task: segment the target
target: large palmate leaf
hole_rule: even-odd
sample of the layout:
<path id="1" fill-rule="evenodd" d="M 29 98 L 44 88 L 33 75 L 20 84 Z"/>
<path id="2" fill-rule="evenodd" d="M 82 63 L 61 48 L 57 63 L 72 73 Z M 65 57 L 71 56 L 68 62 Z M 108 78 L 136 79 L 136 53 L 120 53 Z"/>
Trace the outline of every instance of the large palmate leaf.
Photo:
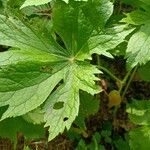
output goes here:
<path id="1" fill-rule="evenodd" d="M 131 29 L 124 30 L 125 26 L 121 26 L 105 31 L 105 24 L 109 17 L 105 15 L 99 15 L 100 19 L 103 23 L 94 24 L 90 20 L 94 20 L 93 16 L 87 17 L 86 12 L 91 9 L 88 2 L 81 2 L 71 1 L 67 4 L 62 1 L 55 1 L 52 7 L 52 30 L 43 29 L 43 26 L 31 25 L 17 18 L 0 15 L 0 44 L 8 46 L 14 47 L 5 52 L 0 53 L 0 85 L 1 83 L 0 92 L 0 107 L 7 106 L 7 108 L 2 115 L 1 120 L 11 117 L 23 115 L 35 109 L 43 103 L 45 126 L 50 126 L 49 131 L 50 131 L 49 140 L 53 139 L 57 135 L 63 132 L 66 127 L 68 130 L 72 123 L 75 119 L 78 113 L 79 105 L 79 90 L 85 91 L 93 95 L 100 92 L 101 88 L 94 83 L 98 79 L 95 74 L 101 73 L 97 68 L 86 61 L 92 53 L 96 53 L 101 54 L 123 42 L 124 38 L 133 30 Z M 95 13 L 105 13 L 111 15 L 112 11 L 112 6 L 107 9 L 107 6 L 112 4 L 107 0 L 102 0 L 99 9 Z M 94 39 L 93 35 L 99 37 L 98 42 Z M 111 33 L 112 29 L 116 29 L 115 31 Z M 109 45 L 109 48 L 104 48 Z M 60 41 L 57 40 L 59 36 Z"/>

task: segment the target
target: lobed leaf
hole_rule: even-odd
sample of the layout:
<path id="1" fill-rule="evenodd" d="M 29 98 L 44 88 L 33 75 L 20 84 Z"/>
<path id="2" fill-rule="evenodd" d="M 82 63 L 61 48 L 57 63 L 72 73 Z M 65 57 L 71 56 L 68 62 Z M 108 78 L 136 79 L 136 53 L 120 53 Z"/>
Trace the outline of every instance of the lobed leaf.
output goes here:
<path id="1" fill-rule="evenodd" d="M 137 150 L 141 149 L 142 150 L 146 150 L 150 149 L 150 133 L 149 135 L 150 131 L 150 127 L 148 126 L 142 126 L 144 127 L 140 127 L 131 131 L 130 132 L 129 134 L 130 140 L 129 142 L 131 150 Z"/>
<path id="2" fill-rule="evenodd" d="M 0 15 L 0 44 L 3 45 L 25 49 L 29 50 L 30 49 L 34 49 L 44 51 L 51 53 L 59 54 L 64 55 L 61 51 L 62 50 L 56 43 L 51 35 L 50 34 L 48 38 L 46 35 L 48 34 L 44 33 L 43 33 L 36 29 L 32 29 L 34 28 L 26 22 L 18 18 L 19 19 L 15 19 L 12 17 L 7 17 L 3 15 Z"/>
<path id="3" fill-rule="evenodd" d="M 130 104 L 128 104 L 127 111 L 129 115 L 130 120 L 134 123 L 140 125 L 150 125 L 150 102 L 148 100 L 144 100 L 140 101 L 135 100 Z"/>
<path id="4" fill-rule="evenodd" d="M 105 25 L 108 20 L 112 14 L 113 12 L 113 3 L 108 0 L 95 0 L 91 1 L 88 1 L 86 5 L 83 8 L 83 12 L 85 16 L 86 16 L 94 28 L 98 31 L 104 28 Z"/>
<path id="5" fill-rule="evenodd" d="M 143 65 L 141 64 L 146 64 L 150 59 L 150 31 L 149 24 L 145 24 L 147 25 L 142 26 L 140 30 L 133 35 L 130 39 L 128 43 L 127 49 L 127 53 L 126 55 L 128 59 L 127 61 L 128 65 L 132 68 L 136 66 L 138 64 Z"/>
<path id="6" fill-rule="evenodd" d="M 0 92 L 14 91 L 17 90 L 22 89 L 26 87 L 32 86 L 41 82 L 45 80 L 55 73 L 60 69 L 59 65 L 63 66 L 63 61 L 58 57 L 49 53 L 36 50 L 25 50 L 14 49 L 1 53 L 0 54 L 1 59 L 0 62 L 0 83 L 1 87 L 0 88 Z"/>
<path id="7" fill-rule="evenodd" d="M 97 53 L 101 55 L 101 51 L 106 52 L 105 46 L 109 46 L 106 43 L 111 40 L 109 50 L 112 45 L 116 46 L 124 40 L 124 38 L 133 30 L 128 30 L 122 31 L 125 27 L 116 27 L 117 29 L 113 33 L 108 32 L 107 39 L 104 43 L 100 41 L 93 46 L 95 47 L 90 46 L 94 43 L 88 41 L 92 33 L 96 33 L 97 37 L 100 36 L 105 40 L 105 36 L 98 35 L 100 29 L 103 29 L 112 12 L 112 3 L 107 0 L 102 0 L 99 6 L 94 5 L 100 2 L 95 0 L 93 4 L 96 11 L 96 13 L 106 13 L 98 17 L 101 21 L 97 24 L 93 24 L 94 16 L 87 18 L 86 13 L 90 8 L 89 3 L 71 1 L 67 4 L 61 1 L 56 1 L 52 6 L 53 15 L 52 16 L 52 24 L 53 28 L 52 31 L 46 29 L 42 30 L 43 27 L 36 25 L 31 25 L 18 18 L 7 17 L 0 14 L 0 44 L 14 47 L 14 48 L 0 54 L 1 58 L 0 63 L 0 81 L 1 85 L 0 90 L 0 107 L 7 106 L 7 108 L 2 115 L 1 120 L 10 117 L 14 117 L 23 115 L 35 109 L 41 105 L 44 106 L 44 119 L 46 123 L 45 126 L 50 126 L 49 133 L 50 131 L 49 141 L 59 134 L 63 132 L 65 128 L 69 129 L 72 123 L 75 119 L 78 113 L 79 105 L 79 90 L 85 91 L 93 95 L 102 91 L 100 86 L 95 85 L 95 81 L 100 80 L 94 75 L 101 73 L 97 68 L 83 59 L 89 59 L 89 57 L 93 52 L 89 53 L 95 48 L 102 47 Z M 35 5 L 35 1 L 25 1 L 24 7 L 28 5 Z M 62 40 L 60 41 L 66 45 L 60 45 L 57 36 Z M 33 119 L 30 116 L 30 121 Z"/>
<path id="8" fill-rule="evenodd" d="M 132 28 L 133 29 L 125 28 L 128 26 L 124 25 L 119 25 L 121 26 L 116 26 L 112 28 L 107 29 L 105 32 L 100 33 L 97 35 L 91 37 L 88 41 L 90 52 L 91 54 L 96 53 L 100 55 L 105 55 L 109 57 L 111 57 L 109 53 L 109 50 L 113 49 L 118 45 L 124 41 L 125 37 L 131 33 L 134 29 Z"/>
<path id="9" fill-rule="evenodd" d="M 36 108 L 42 104 L 47 98 L 56 85 L 57 85 L 62 78 L 63 72 L 64 71 L 60 71 L 53 75 L 49 78 L 38 84 L 36 84 L 32 86 L 26 87 L 22 89 L 13 91 L 4 92 L 0 92 L 0 98 L 1 96 L 0 102 L 0 106 L 4 106 L 8 105 L 8 108 L 4 113 L 1 118 L 1 120 L 2 120 L 9 117 L 14 117 L 22 115 Z"/>
<path id="10" fill-rule="evenodd" d="M 96 73 L 100 73 L 99 72 L 94 66 L 90 66 L 89 64 L 85 64 L 81 62 L 78 63 L 74 64 L 72 64 L 67 68 L 66 73 L 66 78 L 65 76 L 64 82 L 55 92 L 50 95 L 45 105 L 45 119 L 46 123 L 45 126 L 50 126 L 49 132 L 50 132 L 49 136 L 49 140 L 52 140 L 58 133 L 62 133 L 66 127 L 68 130 L 75 119 L 78 114 L 79 108 L 79 91 L 80 89 L 88 92 L 91 94 L 100 93 L 101 89 L 97 87 L 95 87 L 94 80 L 98 79 L 92 74 Z M 62 104 L 58 108 L 55 106 Z M 82 77 L 84 76 L 85 78 Z"/>
<path id="11" fill-rule="evenodd" d="M 127 63 L 130 68 L 132 68 L 136 66 L 138 64 L 143 65 L 141 64 L 146 64 L 150 59 L 150 47 L 149 43 L 150 38 L 149 37 L 150 33 L 150 29 L 149 25 L 150 21 L 149 17 L 150 17 L 149 13 L 150 11 L 149 7 L 145 6 L 146 5 L 141 5 L 142 9 L 141 10 L 137 10 L 130 13 L 129 13 L 125 19 L 123 19 L 123 22 L 126 22 L 130 24 L 138 25 L 142 25 L 140 29 L 134 34 L 133 34 L 128 43 L 127 50 L 127 52 L 126 57 L 128 58 Z M 146 2 L 145 0 L 141 0 L 141 1 Z"/>

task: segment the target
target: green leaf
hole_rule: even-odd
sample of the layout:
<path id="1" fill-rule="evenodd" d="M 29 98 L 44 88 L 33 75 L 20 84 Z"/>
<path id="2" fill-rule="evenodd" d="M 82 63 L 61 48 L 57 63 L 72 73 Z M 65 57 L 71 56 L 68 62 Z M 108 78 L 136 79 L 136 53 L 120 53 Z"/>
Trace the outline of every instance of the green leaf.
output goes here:
<path id="1" fill-rule="evenodd" d="M 18 18 L 19 19 L 15 19 L 12 17 L 7 17 L 3 15 L 0 15 L 0 44 L 9 46 L 16 47 L 29 50 L 30 49 L 34 49 L 48 52 L 58 54 L 64 55 L 62 52 L 62 48 L 59 47 L 54 40 L 51 35 L 47 36 L 47 33 L 41 30 L 41 33 L 39 29 L 33 29 L 35 28 L 33 25 L 33 27 L 26 22 L 25 22 Z"/>
<path id="2" fill-rule="evenodd" d="M 8 117 L 17 116 L 22 115 L 34 109 L 42 104 L 46 99 L 55 86 L 57 85 L 62 78 L 61 75 L 63 71 L 60 71 L 59 63 L 57 67 L 57 61 L 60 61 L 57 57 L 47 53 L 36 50 L 22 50 L 14 49 L 16 50 L 11 50 L 6 52 L 0 53 L 1 58 L 2 58 L 0 62 L 0 84 L 1 82 L 0 95 L 1 99 L 0 100 L 0 106 L 2 106 L 9 105 L 8 109 L 3 115 L 1 119 L 4 119 Z M 52 67 L 53 63 L 55 63 L 55 67 Z M 61 62 L 61 67 L 63 66 L 63 62 Z M 24 95 L 22 98 L 22 94 Z M 51 86 L 48 85 L 51 84 Z"/>
<path id="3" fill-rule="evenodd" d="M 83 49 L 83 47 L 88 45 L 88 41 L 94 29 L 93 25 L 88 20 L 83 12 L 83 7 L 88 3 L 71 1 L 67 4 L 57 0 L 52 7 L 54 12 L 52 19 L 53 30 L 43 30 L 43 26 L 34 25 L 33 22 L 24 21 L 15 17 L 6 17 L 2 15 L 0 17 L 0 44 L 14 47 L 5 52 L 0 53 L 1 60 L 0 61 L 0 81 L 1 85 L 0 90 L 0 107 L 5 106 L 7 107 L 6 111 L 2 114 L 1 120 L 10 117 L 14 117 L 26 114 L 42 105 L 44 108 L 44 119 L 46 123 L 45 126 L 50 126 L 49 133 L 50 131 L 49 141 L 59 134 L 63 132 L 66 127 L 68 130 L 78 114 L 79 104 L 79 90 L 85 91 L 93 95 L 102 91 L 98 85 L 95 85 L 95 81 L 100 80 L 94 75 L 101 73 L 98 69 L 87 61 L 82 61 L 86 58 L 87 59 L 90 57 L 85 57 L 81 59 L 82 54 L 89 52 L 89 49 Z M 61 42 L 65 44 L 65 48 L 58 42 L 55 33 L 61 38 Z M 33 120 L 31 116 L 29 121 Z"/>
<path id="4" fill-rule="evenodd" d="M 145 81 L 150 82 L 150 68 L 149 70 L 150 66 L 150 62 L 147 63 L 139 68 L 138 72 L 140 76 L 141 79 Z"/>
<path id="5" fill-rule="evenodd" d="M 58 89 L 57 92 L 53 93 L 48 100 L 46 104 L 46 110 L 45 119 L 46 123 L 45 126 L 50 126 L 49 135 L 49 140 L 51 140 L 59 134 L 57 133 L 62 133 L 66 127 L 66 129 L 69 129 L 72 123 L 75 119 L 75 118 L 78 114 L 79 102 L 79 92 L 77 88 L 75 87 L 73 79 L 70 77 L 66 84 L 65 84 Z M 58 103 L 63 103 L 63 104 L 62 108 L 58 109 L 55 109 L 54 106 Z"/>
<path id="6" fill-rule="evenodd" d="M 136 150 L 141 149 L 146 150 L 150 148 L 150 144 L 147 143 L 150 143 L 150 138 L 149 134 L 150 130 L 150 102 L 148 100 L 144 100 L 140 101 L 135 100 L 130 104 L 128 104 L 127 109 L 128 114 L 129 112 L 129 117 L 132 122 L 138 125 L 144 125 L 144 126 L 133 129 L 129 132 L 129 138 L 130 136 L 129 142 L 131 150 Z"/>
<path id="7" fill-rule="evenodd" d="M 121 138 L 120 138 L 117 140 L 113 141 L 115 145 L 118 150 L 130 150 L 130 147 L 128 141 L 126 141 Z"/>
<path id="8" fill-rule="evenodd" d="M 141 0 L 139 1 L 146 3 L 144 4 L 150 5 L 150 1 L 148 0 Z"/>
<path id="9" fill-rule="evenodd" d="M 32 5 L 36 6 L 46 4 L 52 1 L 53 0 L 39 0 L 41 1 L 37 0 L 25 0 L 24 4 L 21 6 L 21 9 L 28 6 L 34 6 Z"/>
<path id="10" fill-rule="evenodd" d="M 63 74 L 63 72 L 62 71 L 53 75 L 49 78 L 42 82 L 38 84 L 36 84 L 32 86 L 26 87 L 22 89 L 14 91 L 0 92 L 0 98 L 1 96 L 0 102 L 0 106 L 4 106 L 9 105 L 8 109 L 6 111 L 1 118 L 1 120 L 6 119 L 4 118 L 19 116 L 24 114 L 36 108 L 42 104 L 46 99 L 49 95 L 50 93 L 58 83 L 61 79 L 61 77 Z"/>
<path id="11" fill-rule="evenodd" d="M 128 59 L 127 61 L 128 65 L 132 68 L 138 64 L 143 65 L 141 64 L 146 64 L 150 59 L 150 29 L 149 24 L 145 24 L 147 25 L 142 26 L 140 30 L 133 35 L 130 39 L 128 43 L 127 49 L 127 53 L 126 55 Z"/>
<path id="12" fill-rule="evenodd" d="M 13 118 L 4 120 L 1 122 L 0 123 L 0 137 L 7 138 L 9 138 L 13 140 L 14 141 L 16 141 L 16 136 L 18 132 L 19 132 L 23 133 L 26 139 L 37 139 L 43 137 L 44 137 L 44 133 L 45 133 L 44 129 L 42 125 L 34 125 L 25 121 L 22 117 L 16 117 L 18 118 Z"/>
<path id="13" fill-rule="evenodd" d="M 84 122 L 85 118 L 89 117 L 90 115 L 94 115 L 96 112 L 97 114 L 97 112 L 99 108 L 99 101 L 93 96 L 85 92 L 81 91 L 80 94 L 80 105 L 79 114 L 76 118 L 75 122 L 80 128 L 84 128 L 85 129 L 86 127 Z"/>
<path id="14" fill-rule="evenodd" d="M 92 31 L 92 27 L 91 25 L 86 18 L 81 9 L 81 4 L 77 5 L 76 6 L 73 2 L 69 5 L 65 3 L 62 1 L 58 1 L 54 4 L 53 11 L 52 19 L 53 21 L 53 28 L 56 33 L 61 37 L 65 45 L 65 46 L 68 50 L 68 52 L 69 54 L 74 56 L 81 48 L 87 41 Z"/>
<path id="15" fill-rule="evenodd" d="M 83 139 L 81 139 L 78 144 L 76 148 L 76 150 L 87 150 L 87 146 Z"/>
<path id="16" fill-rule="evenodd" d="M 134 11 L 131 11 L 133 12 L 126 14 L 126 18 L 123 18 L 121 22 L 125 22 L 129 24 L 137 25 L 141 25 L 149 22 L 150 18 L 150 14 L 146 11 L 138 10 Z"/>
<path id="17" fill-rule="evenodd" d="M 0 15 L 0 33 L 1 31 L 0 38 L 0 44 L 3 45 L 11 46 L 15 47 L 24 48 L 30 48 L 43 49 L 41 50 L 48 49 L 44 46 L 46 45 L 41 42 L 41 40 L 30 30 L 32 29 L 27 28 L 21 21 L 13 19 L 12 17 L 6 17 L 2 15 Z"/>
<path id="18" fill-rule="evenodd" d="M 61 58 L 55 56 L 48 53 L 30 49 L 31 50 L 25 50 L 13 49 L 6 52 L 0 53 L 1 60 L 0 61 L 0 83 L 1 87 L 0 88 L 0 92 L 14 91 L 17 90 L 22 89 L 26 87 L 32 86 L 41 82 L 45 80 L 55 73 L 60 69 L 59 64 L 63 65 L 63 61 L 61 61 Z"/>
<path id="19" fill-rule="evenodd" d="M 103 29 L 108 19 L 109 19 L 113 12 L 113 4 L 109 1 L 111 0 L 94 0 L 92 1 L 88 1 L 86 5 L 83 7 L 83 11 L 85 15 L 88 19 L 92 25 L 96 30 L 100 30 Z"/>
<path id="20" fill-rule="evenodd" d="M 150 101 L 146 100 L 148 101 L 144 100 L 140 101 L 135 100 L 130 104 L 128 104 L 127 111 L 129 115 L 130 120 L 134 123 L 140 125 L 150 125 Z"/>
<path id="21" fill-rule="evenodd" d="M 41 1 L 37 0 L 26 0 L 22 6 L 21 5 L 21 9 L 28 6 L 34 6 L 32 5 L 36 6 L 46 4 L 52 1 L 53 0 L 39 0 Z M 67 3 L 70 1 L 68 0 L 61 0 Z M 86 0 L 75 0 L 78 1 L 88 1 Z"/>
<path id="22" fill-rule="evenodd" d="M 100 55 L 103 55 L 101 54 L 108 56 L 110 56 L 109 51 L 109 50 L 113 49 L 118 45 L 124 41 L 125 37 L 131 33 L 134 29 L 133 28 L 131 29 L 127 28 L 127 26 L 125 25 L 119 25 L 121 26 L 117 26 L 112 28 L 107 29 L 105 32 L 100 33 L 97 35 L 91 37 L 88 41 L 90 52 L 91 54 L 96 53 Z"/>
<path id="23" fill-rule="evenodd" d="M 44 123 L 44 111 L 40 108 L 38 108 L 34 110 L 24 115 L 23 116 L 23 120 L 24 118 L 27 122 L 35 124 L 39 124 Z"/>
<path id="24" fill-rule="evenodd" d="M 136 33 L 132 35 L 128 43 L 127 49 L 126 53 L 127 51 L 126 57 L 128 58 L 127 63 L 130 68 L 132 68 L 136 66 L 138 64 L 143 65 L 141 64 L 146 64 L 150 59 L 150 43 L 149 45 L 150 37 L 150 29 L 149 25 L 150 21 L 150 17 L 149 13 L 150 11 L 149 7 L 148 7 L 141 5 L 142 9 L 134 11 L 126 15 L 128 16 L 121 21 L 131 24 L 138 25 L 142 25 L 140 29 Z M 144 0 L 143 1 L 144 3 Z"/>
<path id="25" fill-rule="evenodd" d="M 58 133 L 62 133 L 66 127 L 68 130 L 78 114 L 79 108 L 79 89 L 81 89 L 88 92 L 92 94 L 100 92 L 100 91 L 99 87 L 95 88 L 93 80 L 97 80 L 97 78 L 93 76 L 93 73 L 99 73 L 99 71 L 93 66 L 88 65 L 81 62 L 77 62 L 76 64 L 73 64 L 68 67 L 66 71 L 66 78 L 64 79 L 64 83 L 53 93 L 50 96 L 47 101 L 45 107 L 46 114 L 45 115 L 45 119 L 46 123 L 45 126 L 50 126 L 49 132 L 50 132 L 49 136 L 49 140 L 53 139 Z M 62 103 L 61 107 L 56 109 L 55 106 L 59 104 L 57 103 Z M 84 76 L 86 78 L 80 78 Z"/>
<path id="26" fill-rule="evenodd" d="M 129 142 L 131 150 L 149 150 L 150 148 L 150 133 L 149 135 L 150 131 L 150 127 L 148 126 L 142 126 L 144 127 L 140 127 L 129 132 L 130 140 Z"/>

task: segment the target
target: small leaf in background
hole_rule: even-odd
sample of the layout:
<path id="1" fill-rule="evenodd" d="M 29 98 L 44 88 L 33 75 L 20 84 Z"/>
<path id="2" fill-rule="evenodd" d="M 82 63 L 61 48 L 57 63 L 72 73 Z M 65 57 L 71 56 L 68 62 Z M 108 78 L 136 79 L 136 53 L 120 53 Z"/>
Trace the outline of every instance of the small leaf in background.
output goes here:
<path id="1" fill-rule="evenodd" d="M 107 130 L 102 130 L 101 135 L 101 136 L 106 137 L 112 136 L 111 135 L 111 131 Z"/>
<path id="2" fill-rule="evenodd" d="M 122 22 L 125 22 L 129 24 L 137 25 L 141 25 L 149 22 L 150 18 L 150 14 L 146 11 L 141 10 L 138 10 L 134 11 L 130 12 L 132 13 L 127 13 L 126 16 L 126 18 L 124 18 L 120 21 Z"/>
<path id="3" fill-rule="evenodd" d="M 118 45 L 118 46 L 113 49 L 109 51 L 113 56 L 125 56 L 126 54 L 127 42 L 124 42 Z"/>
<path id="4" fill-rule="evenodd" d="M 146 64 L 141 66 L 138 71 L 140 78 L 145 81 L 150 82 L 150 62 L 146 63 Z"/>
<path id="5" fill-rule="evenodd" d="M 150 125 L 150 101 L 148 100 L 144 100 L 140 101 L 136 100 L 133 100 L 131 104 L 130 102 L 127 106 L 127 112 L 129 116 L 129 118 L 131 121 L 132 122 L 139 125 Z"/>
<path id="6" fill-rule="evenodd" d="M 142 25 L 138 31 L 134 34 L 131 37 L 128 43 L 127 49 L 126 53 L 127 51 L 126 57 L 128 58 L 127 63 L 130 68 L 132 68 L 136 66 L 138 64 L 142 65 L 147 63 L 150 59 L 150 39 L 149 32 L 150 34 L 150 29 L 149 25 L 150 21 L 150 11 L 149 7 L 144 6 L 146 5 L 142 5 L 138 7 L 142 7 L 144 9 L 140 9 L 127 14 L 127 17 L 122 20 L 122 21 L 127 23 L 130 24 L 138 25 Z M 144 3 L 144 0 L 143 1 Z"/>
<path id="7" fill-rule="evenodd" d="M 128 65 L 132 68 L 136 66 L 138 64 L 142 65 L 147 63 L 150 59 L 150 35 L 149 37 L 150 33 L 150 29 L 149 24 L 148 22 L 147 24 L 141 27 L 140 30 L 133 35 L 132 36 L 129 41 L 127 48 L 127 55 L 126 55 L 128 59 L 127 61 Z"/>
<path id="8" fill-rule="evenodd" d="M 103 55 L 107 57 L 113 58 L 109 51 L 113 49 L 125 40 L 126 36 L 130 34 L 134 29 L 135 28 L 129 28 L 125 25 L 119 25 L 111 28 L 107 28 L 106 31 L 101 32 L 98 34 L 90 37 L 88 41 L 88 43 L 90 51 L 91 54 L 95 53 L 101 55 Z"/>
<path id="9" fill-rule="evenodd" d="M 75 150 L 87 150 L 87 146 L 83 139 L 81 139 L 78 144 Z"/>
<path id="10" fill-rule="evenodd" d="M 22 117 L 15 117 L 17 118 L 12 118 L 6 119 L 0 122 L 0 137 L 7 138 L 9 138 L 13 140 L 14 141 L 16 141 L 16 136 L 18 132 L 19 132 L 23 133 L 26 139 L 29 140 L 36 139 L 44 137 L 45 131 L 44 127 L 42 126 L 44 125 L 34 125 L 31 123 L 26 122 Z"/>
<path id="11" fill-rule="evenodd" d="M 97 150 L 105 150 L 105 147 L 104 146 L 100 144 L 101 136 L 97 131 L 92 137 L 92 141 L 91 142 L 88 146 L 88 149 L 90 150 L 94 150 L 92 149 Z"/>
<path id="12" fill-rule="evenodd" d="M 75 123 L 76 124 L 81 128 L 84 129 L 86 129 L 85 120 L 85 119 L 91 115 L 93 115 L 98 112 L 99 108 L 99 105 L 100 101 L 98 100 L 93 96 L 85 92 L 81 91 L 80 94 L 80 103 L 79 114 L 76 118 Z"/>
<path id="13" fill-rule="evenodd" d="M 131 150 L 149 150 L 150 148 L 150 126 L 142 126 L 144 127 L 140 127 L 136 129 L 133 129 L 133 130 L 129 132 L 129 142 Z"/>
<path id="14" fill-rule="evenodd" d="M 120 136 L 120 139 L 113 141 L 113 142 L 118 150 L 130 150 L 130 147 L 128 141 L 123 140 Z"/>

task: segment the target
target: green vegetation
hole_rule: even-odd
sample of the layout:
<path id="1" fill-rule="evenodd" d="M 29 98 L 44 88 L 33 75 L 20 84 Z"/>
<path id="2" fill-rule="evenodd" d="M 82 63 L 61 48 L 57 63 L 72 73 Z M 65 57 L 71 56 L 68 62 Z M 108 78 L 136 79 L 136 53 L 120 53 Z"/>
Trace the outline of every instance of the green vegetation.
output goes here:
<path id="1" fill-rule="evenodd" d="M 133 80 L 140 81 L 148 84 L 150 79 L 150 1 L 148 0 L 62 0 L 0 0 L 0 46 L 0 85 L 0 137 L 12 139 L 15 147 L 17 142 L 16 137 L 17 133 L 22 133 L 25 139 L 24 149 L 33 149 L 29 141 L 34 140 L 41 141 L 42 137 L 46 140 L 45 149 L 48 149 L 48 142 L 63 134 L 74 144 L 74 149 L 81 150 L 105 150 L 109 149 L 128 150 L 150 150 L 150 122 L 150 106 L 149 97 L 145 95 L 139 98 L 136 95 L 128 96 L 128 91 L 137 90 L 131 87 Z M 121 124 L 117 114 L 126 115 Z M 98 120 L 95 127 L 90 122 L 94 118 Z M 119 59 L 125 64 L 112 64 Z M 48 131 L 48 137 L 44 134 Z M 119 133 L 120 129 L 124 131 Z"/>

